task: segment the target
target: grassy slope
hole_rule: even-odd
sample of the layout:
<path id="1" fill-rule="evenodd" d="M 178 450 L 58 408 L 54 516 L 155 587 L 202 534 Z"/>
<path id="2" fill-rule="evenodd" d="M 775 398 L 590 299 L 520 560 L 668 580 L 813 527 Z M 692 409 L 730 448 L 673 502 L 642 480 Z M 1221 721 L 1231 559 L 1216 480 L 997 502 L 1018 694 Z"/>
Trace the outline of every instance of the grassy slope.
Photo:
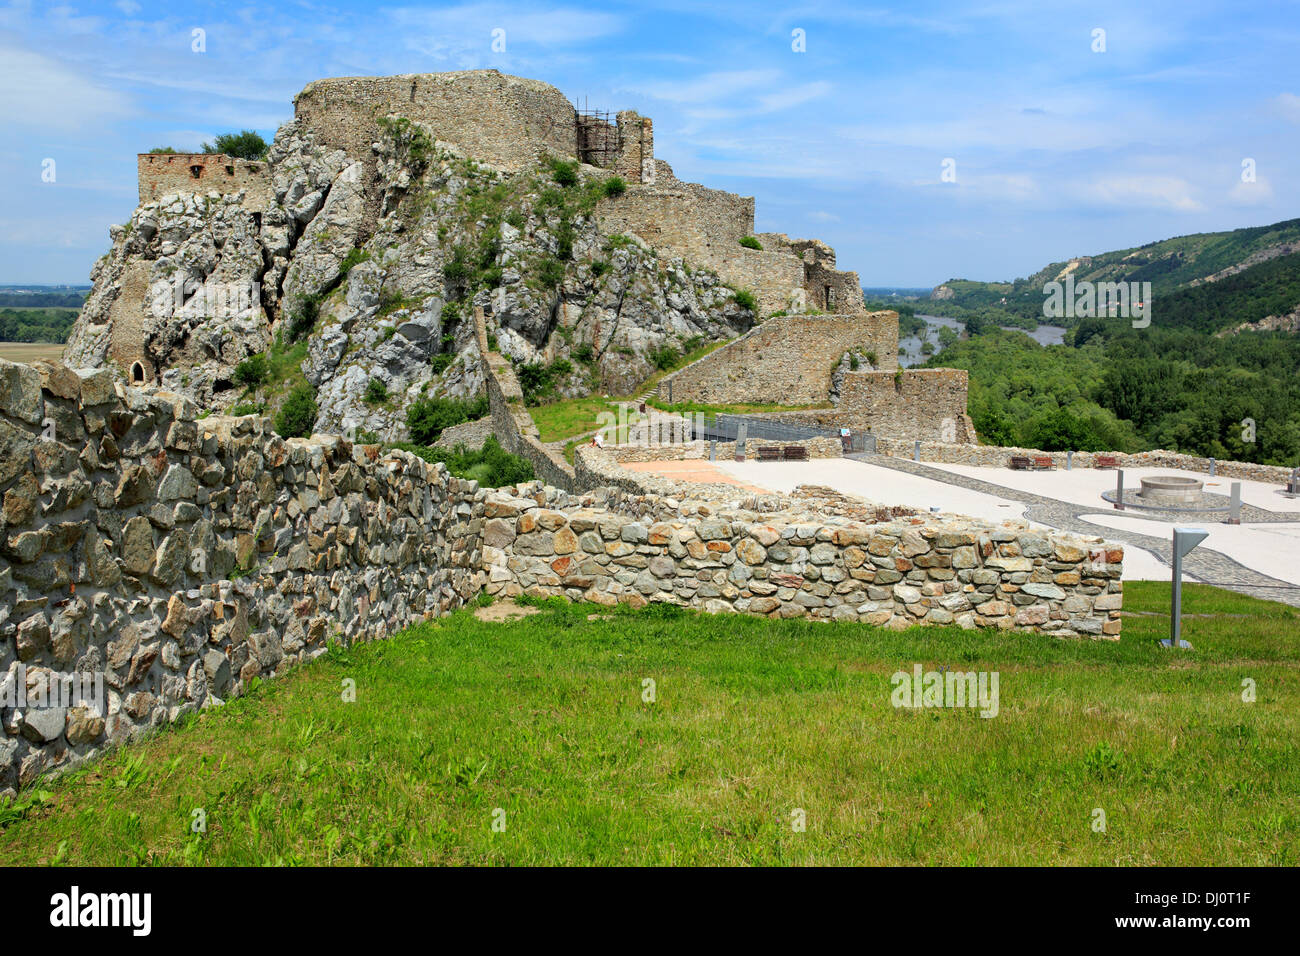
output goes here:
<path id="1" fill-rule="evenodd" d="M 1168 627 L 1163 616 L 1130 616 L 1121 643 L 925 629 L 899 634 L 860 626 L 626 612 L 589 624 L 589 607 L 555 606 L 522 622 L 488 625 L 463 612 L 389 640 L 334 653 L 178 729 L 170 729 L 56 783 L 23 821 L 0 809 L 0 863 L 564 863 L 1297 864 L 1300 829 L 1300 621 L 1292 609 L 1192 585 L 1185 604 L 1185 632 L 1196 650 L 1172 654 L 1153 645 Z M 1001 714 L 991 720 L 969 711 L 892 709 L 889 675 L 914 663 L 1001 672 Z M 1156 613 L 1166 605 L 1167 585 L 1129 585 L 1128 608 Z M 205 838 L 188 834 L 195 807 L 209 815 Z M 1257 681 L 1258 702 L 1241 702 L 1241 682 Z M 339 699 L 343 679 L 356 680 L 357 703 Z M 657 682 L 657 702 L 642 702 L 643 678 Z M 793 809 L 807 811 L 807 832 L 792 832 Z M 1108 814 L 1105 834 L 1090 828 L 1098 806 Z M 504 833 L 490 827 L 495 807 L 506 811 Z"/>

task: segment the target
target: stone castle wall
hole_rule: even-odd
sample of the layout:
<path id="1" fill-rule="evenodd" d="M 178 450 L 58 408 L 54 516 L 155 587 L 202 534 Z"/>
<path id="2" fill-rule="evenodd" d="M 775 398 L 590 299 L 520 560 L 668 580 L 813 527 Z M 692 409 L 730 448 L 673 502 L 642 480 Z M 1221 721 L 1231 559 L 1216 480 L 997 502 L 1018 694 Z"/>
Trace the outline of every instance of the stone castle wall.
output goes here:
<path id="1" fill-rule="evenodd" d="M 378 119 L 393 113 L 429 125 L 439 140 L 455 144 L 474 157 L 512 171 L 532 166 L 541 150 L 571 158 L 577 158 L 577 139 L 574 107 L 558 89 L 539 81 L 505 75 L 493 70 L 374 77 L 327 78 L 309 83 L 295 98 L 295 118 L 311 127 L 322 144 L 346 150 L 351 157 L 371 161 L 371 143 L 378 139 Z"/>
<path id="2" fill-rule="evenodd" d="M 727 285 L 755 293 L 759 315 L 770 315 L 776 312 L 801 312 L 811 307 L 827 311 L 826 287 L 833 289 L 832 297 L 842 311 L 859 311 L 862 301 L 857 274 L 834 272 L 834 251 L 817 240 L 792 240 L 781 234 L 767 234 L 759 239 L 764 249 L 758 250 L 739 245 L 741 239 L 754 233 L 755 199 L 678 180 L 667 163 L 656 159 L 654 182 L 628 189 L 623 195 L 603 201 L 595 213 L 601 230 L 607 234 L 634 233 L 665 256 L 681 257 L 692 264 L 714 270 Z M 804 259 L 803 248 L 814 245 L 828 252 L 828 260 Z"/>
<path id="3" fill-rule="evenodd" d="M 880 371 L 847 372 L 843 375 L 838 402 L 833 409 L 813 409 L 780 413 L 779 418 L 832 428 L 847 427 L 857 431 L 870 431 L 880 439 L 953 443 L 973 443 L 976 439 L 974 428 L 967 414 L 968 372 L 960 369 L 902 369 L 894 372 Z"/>
<path id="4" fill-rule="evenodd" d="M 504 449 L 529 461 L 533 466 L 535 474 L 546 483 L 567 490 L 575 489 L 575 470 L 563 457 L 542 443 L 536 426 L 523 403 L 523 393 L 511 364 L 503 354 L 490 350 L 486 332 L 485 318 L 481 307 L 475 307 L 474 318 L 477 348 L 485 373 L 485 386 L 488 396 L 493 432 Z"/>
<path id="5" fill-rule="evenodd" d="M 656 394 L 661 401 L 691 401 L 709 404 L 747 403 L 792 405 L 828 402 L 833 370 L 846 350 L 875 351 L 880 368 L 893 369 L 897 364 L 898 321 L 896 312 L 885 311 L 850 315 L 786 316 L 770 317 L 749 332 L 660 381 Z M 892 385 L 892 372 L 884 372 L 889 378 Z"/>
<path id="6" fill-rule="evenodd" d="M 258 417 L 196 419 L 194 405 L 176 395 L 115 386 L 111 371 L 76 372 L 61 366 L 26 366 L 0 361 L 0 734 L 0 791 L 238 692 L 248 681 L 322 652 L 330 639 L 366 641 L 459 605 L 481 586 L 475 566 L 482 505 L 474 486 L 408 454 L 350 445 L 340 438 L 282 440 Z M 30 697 L 51 672 L 102 674 L 103 699 L 95 706 L 13 706 L 19 679 Z"/>
<path id="7" fill-rule="evenodd" d="M 268 163 L 233 158 L 220 154 L 151 154 L 137 155 L 139 200 L 141 205 L 172 193 L 210 193 L 231 194 L 244 193 L 242 204 L 250 212 L 266 212 L 274 203 Z"/>

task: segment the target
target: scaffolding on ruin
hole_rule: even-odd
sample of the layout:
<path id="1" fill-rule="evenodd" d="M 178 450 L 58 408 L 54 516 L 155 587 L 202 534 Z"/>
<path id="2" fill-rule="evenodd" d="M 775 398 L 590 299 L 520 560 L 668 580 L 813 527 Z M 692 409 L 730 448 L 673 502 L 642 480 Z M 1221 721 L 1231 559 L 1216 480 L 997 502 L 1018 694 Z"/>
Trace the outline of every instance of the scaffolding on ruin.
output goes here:
<path id="1" fill-rule="evenodd" d="M 584 97 L 582 107 L 575 106 L 575 115 L 577 154 L 581 162 L 603 168 L 612 168 L 621 147 L 620 131 L 616 122 L 611 120 L 611 112 L 591 109 Z"/>

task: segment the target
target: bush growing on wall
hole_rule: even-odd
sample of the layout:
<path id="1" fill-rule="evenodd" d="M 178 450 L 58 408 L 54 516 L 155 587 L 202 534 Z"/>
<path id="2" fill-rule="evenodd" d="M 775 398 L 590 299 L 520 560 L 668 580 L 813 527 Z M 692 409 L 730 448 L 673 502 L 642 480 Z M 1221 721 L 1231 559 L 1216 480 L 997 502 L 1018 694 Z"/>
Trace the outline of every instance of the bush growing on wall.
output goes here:
<path id="1" fill-rule="evenodd" d="M 739 239 L 739 244 L 744 247 L 760 251 L 762 251 L 763 247 L 760 241 L 753 236 L 746 236 Z"/>
<path id="2" fill-rule="evenodd" d="M 485 416 L 489 410 L 486 395 L 471 401 L 445 398 L 423 398 L 416 401 L 408 408 L 407 419 L 408 431 L 413 442 L 419 445 L 431 445 L 436 442 L 445 428 Z"/>
<path id="3" fill-rule="evenodd" d="M 301 384 L 292 391 L 277 415 L 275 421 L 275 430 L 283 438 L 310 436 L 318 411 L 313 389 L 307 384 Z"/>

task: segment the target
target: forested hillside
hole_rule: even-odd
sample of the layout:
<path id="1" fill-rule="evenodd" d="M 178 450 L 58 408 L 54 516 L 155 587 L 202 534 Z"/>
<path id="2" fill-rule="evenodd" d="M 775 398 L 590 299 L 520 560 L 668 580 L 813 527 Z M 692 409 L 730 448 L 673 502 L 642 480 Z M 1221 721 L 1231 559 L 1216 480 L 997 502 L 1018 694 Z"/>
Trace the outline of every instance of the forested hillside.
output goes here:
<path id="1" fill-rule="evenodd" d="M 1194 454 L 1289 466 L 1300 464 L 1300 337 L 1283 332 L 1252 332 L 1217 338 L 1195 330 L 1152 327 L 1134 330 L 1126 320 L 1091 320 L 1083 321 L 1062 346 L 1042 347 L 1022 333 L 993 330 L 953 345 L 928 362 L 929 366 L 965 368 L 970 372 L 969 408 L 981 441 L 987 443 L 1056 449 L 1133 451 L 1161 448 Z M 1254 442 L 1244 421 L 1253 420 Z"/>
<path id="2" fill-rule="evenodd" d="M 957 279 L 944 283 L 916 304 L 919 312 L 967 318 L 989 325 L 1017 325 L 1031 328 L 1043 320 L 1043 286 L 1070 271 L 1076 282 L 1152 282 L 1153 320 L 1166 326 L 1185 326 L 1211 331 L 1290 312 L 1300 305 L 1300 218 L 1267 226 L 1178 237 L 1132 248 L 1050 264 L 1031 276 L 1008 282 L 985 282 Z M 1067 326 L 1080 320 L 1065 319 Z"/>

